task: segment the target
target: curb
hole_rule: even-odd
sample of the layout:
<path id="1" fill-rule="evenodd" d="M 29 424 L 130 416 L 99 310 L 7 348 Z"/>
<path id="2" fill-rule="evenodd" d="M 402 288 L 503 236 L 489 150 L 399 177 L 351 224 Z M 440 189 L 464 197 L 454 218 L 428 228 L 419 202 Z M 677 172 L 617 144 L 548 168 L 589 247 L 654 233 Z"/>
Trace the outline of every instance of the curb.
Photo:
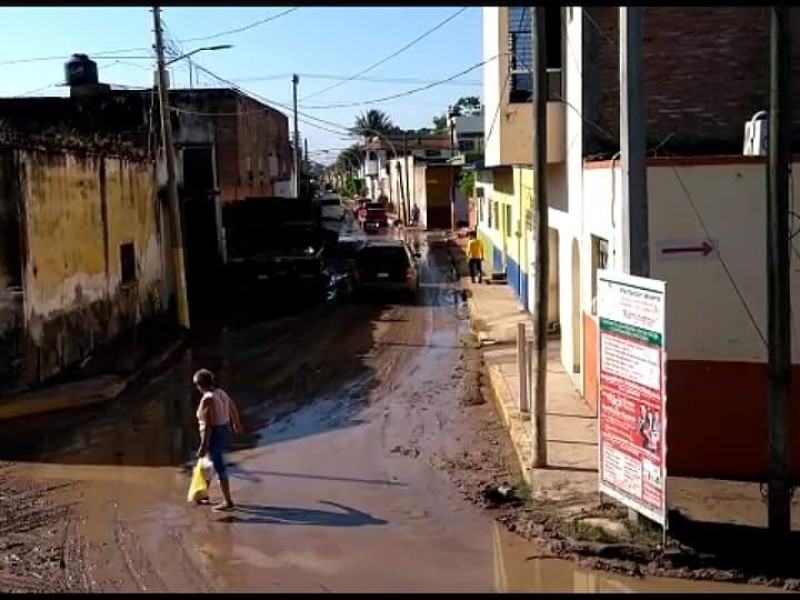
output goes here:
<path id="1" fill-rule="evenodd" d="M 508 433 L 523 478 L 528 485 L 532 485 L 532 471 L 526 461 L 523 449 L 518 441 L 519 437 L 520 425 L 516 420 L 523 421 L 522 417 L 518 418 L 510 414 L 509 408 L 515 405 L 513 396 L 508 383 L 497 365 L 488 365 L 487 370 L 491 391 L 492 401 L 504 427 Z M 471 296 L 467 301 L 469 308 L 471 333 L 478 339 L 482 353 L 484 349 L 483 342 L 488 336 L 474 328 L 474 321 L 478 317 L 474 300 Z"/>
<path id="2" fill-rule="evenodd" d="M 36 397 L 36 392 L 29 392 L 7 402 L 0 402 L 0 421 L 11 420 L 26 417 L 30 417 L 72 409 L 95 405 L 115 399 L 144 377 L 153 376 L 175 359 L 186 349 L 186 336 L 182 336 L 160 353 L 148 361 L 132 375 L 113 381 L 113 376 L 105 376 L 109 381 L 105 390 L 83 396 L 74 396 Z M 94 379 L 101 380 L 102 376 Z"/>

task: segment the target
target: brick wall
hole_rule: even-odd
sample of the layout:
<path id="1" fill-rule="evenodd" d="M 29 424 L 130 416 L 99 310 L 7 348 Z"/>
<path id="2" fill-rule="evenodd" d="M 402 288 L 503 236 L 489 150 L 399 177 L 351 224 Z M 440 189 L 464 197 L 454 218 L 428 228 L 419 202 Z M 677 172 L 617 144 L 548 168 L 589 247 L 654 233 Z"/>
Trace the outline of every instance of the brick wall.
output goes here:
<path id="1" fill-rule="evenodd" d="M 769 17 L 767 7 L 647 7 L 643 13 L 644 83 L 649 148 L 654 148 L 673 133 L 663 148 L 679 154 L 706 153 L 741 153 L 744 124 L 756 111 L 768 109 L 769 59 Z M 585 8 L 583 54 L 585 135 L 587 155 L 612 153 L 619 149 L 619 53 L 618 7 Z M 800 98 L 800 11 L 794 11 L 791 25 L 795 43 L 793 54 L 793 97 Z M 793 110 L 795 124 L 800 124 L 800 103 Z"/>
<path id="2" fill-rule="evenodd" d="M 234 201 L 249 196 L 274 195 L 274 185 L 277 180 L 291 178 L 291 151 L 288 145 L 288 118 L 281 113 L 249 98 L 229 95 L 220 98 L 213 111 L 221 114 L 214 118 L 217 153 L 218 180 L 223 202 Z M 271 161 L 271 154 L 278 159 Z"/>

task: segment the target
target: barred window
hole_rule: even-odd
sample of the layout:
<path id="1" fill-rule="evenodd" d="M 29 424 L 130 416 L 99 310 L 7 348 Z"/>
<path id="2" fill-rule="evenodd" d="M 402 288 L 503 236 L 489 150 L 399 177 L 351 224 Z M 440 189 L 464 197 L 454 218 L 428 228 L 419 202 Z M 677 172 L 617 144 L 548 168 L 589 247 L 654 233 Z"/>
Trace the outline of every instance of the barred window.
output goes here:
<path id="1" fill-rule="evenodd" d="M 533 82 L 531 73 L 533 58 L 532 37 L 531 33 L 532 17 L 530 7 L 522 6 L 508 7 L 508 27 L 509 35 L 508 44 L 510 77 L 509 86 L 509 102 L 514 103 L 530 102 L 532 98 Z M 562 41 L 562 7 L 545 7 L 546 53 L 545 61 L 548 74 L 548 99 L 554 100 L 561 97 Z"/>
<path id="2" fill-rule="evenodd" d="M 532 62 L 531 15 L 530 7 L 524 6 L 512 6 L 508 8 L 509 58 L 510 77 L 509 86 L 510 102 L 527 102 L 531 100 L 533 82 L 530 70 Z"/>

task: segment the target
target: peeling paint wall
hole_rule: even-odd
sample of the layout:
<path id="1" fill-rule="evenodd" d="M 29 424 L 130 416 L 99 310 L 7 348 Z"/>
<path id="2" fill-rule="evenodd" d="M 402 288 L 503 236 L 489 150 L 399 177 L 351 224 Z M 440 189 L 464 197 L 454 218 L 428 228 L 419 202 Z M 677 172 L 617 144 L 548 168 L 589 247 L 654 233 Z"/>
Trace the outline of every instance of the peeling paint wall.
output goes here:
<path id="1" fill-rule="evenodd" d="M 64 153 L 29 151 L 17 151 L 19 164 L 21 217 L 24 239 L 24 316 L 27 347 L 26 374 L 27 381 L 42 381 L 91 353 L 99 346 L 148 318 L 165 311 L 167 304 L 161 232 L 161 207 L 156 198 L 152 163 L 109 157 L 79 157 Z M 133 243 L 134 269 L 123 279 L 122 245 Z"/>

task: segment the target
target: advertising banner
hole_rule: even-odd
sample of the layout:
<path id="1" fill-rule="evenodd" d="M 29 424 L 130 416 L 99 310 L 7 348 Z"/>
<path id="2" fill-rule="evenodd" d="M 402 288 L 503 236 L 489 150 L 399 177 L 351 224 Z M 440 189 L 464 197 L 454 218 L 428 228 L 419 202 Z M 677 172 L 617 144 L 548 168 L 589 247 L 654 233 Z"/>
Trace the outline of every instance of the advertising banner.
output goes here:
<path id="1" fill-rule="evenodd" d="M 597 296 L 599 340 L 598 463 L 600 492 L 606 494 L 666 528 L 666 411 L 665 282 L 602 271 L 598 273 Z"/>

